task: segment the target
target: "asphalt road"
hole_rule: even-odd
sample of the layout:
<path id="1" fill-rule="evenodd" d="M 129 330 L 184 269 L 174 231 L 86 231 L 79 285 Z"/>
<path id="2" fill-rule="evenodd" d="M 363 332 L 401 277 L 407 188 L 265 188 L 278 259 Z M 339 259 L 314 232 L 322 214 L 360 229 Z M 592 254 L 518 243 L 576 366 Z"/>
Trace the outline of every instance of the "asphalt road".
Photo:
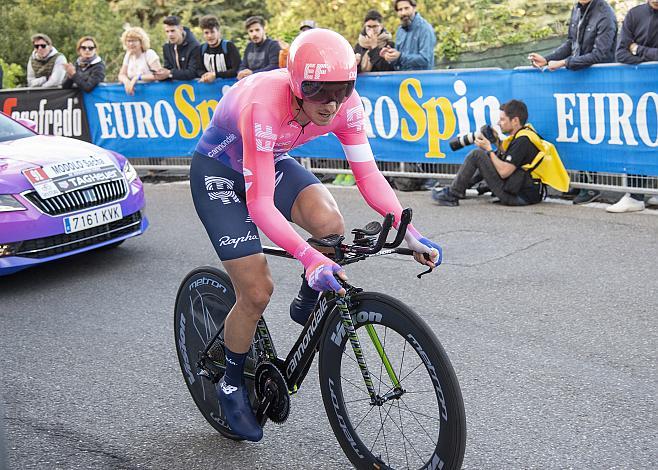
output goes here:
<path id="1" fill-rule="evenodd" d="M 416 280 L 419 267 L 411 260 L 382 258 L 347 269 L 352 282 L 399 297 L 420 313 L 436 332 L 449 355 L 459 377 L 466 407 L 468 438 L 464 469 L 576 468 L 581 469 L 649 469 L 658 466 L 656 389 L 658 285 L 658 211 L 611 216 L 600 209 L 551 202 L 527 208 L 508 208 L 490 204 L 487 197 L 465 202 L 457 209 L 431 205 L 427 193 L 400 193 L 403 204 L 414 207 L 416 227 L 445 247 L 445 263 L 435 274 Z M 87 254 L 0 279 L 0 398 L 4 399 L 7 449 L 9 468 L 234 469 L 340 469 L 350 467 L 330 429 L 322 406 L 315 365 L 294 402 L 290 418 L 282 425 L 268 424 L 260 444 L 226 441 L 205 422 L 189 396 L 178 365 L 173 342 L 173 305 L 178 285 L 186 273 L 198 265 L 217 264 L 216 256 L 195 214 L 186 183 L 147 185 L 148 214 L 152 225 L 148 232 L 116 249 Z M 293 261 L 274 259 L 270 262 L 277 290 L 266 316 L 280 351 L 290 346 L 297 328 L 287 316 L 287 306 L 297 288 L 299 268 Z M 353 188 L 334 188 L 333 192 L 350 228 L 375 219 Z"/>

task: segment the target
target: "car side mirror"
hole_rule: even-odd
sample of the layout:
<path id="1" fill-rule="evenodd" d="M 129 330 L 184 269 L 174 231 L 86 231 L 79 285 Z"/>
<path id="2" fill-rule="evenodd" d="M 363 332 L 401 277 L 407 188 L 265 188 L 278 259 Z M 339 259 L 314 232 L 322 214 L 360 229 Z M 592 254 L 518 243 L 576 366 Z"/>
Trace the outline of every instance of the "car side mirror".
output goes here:
<path id="1" fill-rule="evenodd" d="M 16 121 L 33 131 L 33 132 L 38 133 L 37 126 L 37 122 L 34 121 L 29 119 L 21 118 L 17 118 Z"/>

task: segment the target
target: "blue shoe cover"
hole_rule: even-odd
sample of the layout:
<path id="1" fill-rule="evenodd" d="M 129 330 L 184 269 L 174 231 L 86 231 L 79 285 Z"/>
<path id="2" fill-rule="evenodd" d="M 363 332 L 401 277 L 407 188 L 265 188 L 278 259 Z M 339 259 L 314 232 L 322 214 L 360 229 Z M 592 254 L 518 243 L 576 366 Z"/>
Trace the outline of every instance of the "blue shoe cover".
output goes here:
<path id="1" fill-rule="evenodd" d="M 225 415 L 227 421 L 233 433 L 240 437 L 250 441 L 257 442 L 261 440 L 263 435 L 263 431 L 256 419 L 250 405 L 247 388 L 244 384 L 238 387 L 232 386 L 226 383 L 223 377 L 216 385 L 217 393 L 220 405 Z"/>

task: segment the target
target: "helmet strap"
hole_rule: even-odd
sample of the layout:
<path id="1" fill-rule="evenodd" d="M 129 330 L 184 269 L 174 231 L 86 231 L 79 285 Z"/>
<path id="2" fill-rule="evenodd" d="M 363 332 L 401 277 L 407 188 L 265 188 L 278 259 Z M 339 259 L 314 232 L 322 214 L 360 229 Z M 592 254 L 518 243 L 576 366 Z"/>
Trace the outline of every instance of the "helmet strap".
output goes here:
<path id="1" fill-rule="evenodd" d="M 306 114 L 309 120 L 310 121 L 305 124 L 300 124 L 301 128 L 301 132 L 304 133 L 304 129 L 306 125 L 307 125 L 311 122 L 310 118 L 303 108 L 303 99 L 299 98 L 295 95 L 295 99 L 299 107 L 299 109 L 295 115 L 292 119 L 291 122 L 296 120 L 299 115 L 303 110 L 305 114 Z"/>

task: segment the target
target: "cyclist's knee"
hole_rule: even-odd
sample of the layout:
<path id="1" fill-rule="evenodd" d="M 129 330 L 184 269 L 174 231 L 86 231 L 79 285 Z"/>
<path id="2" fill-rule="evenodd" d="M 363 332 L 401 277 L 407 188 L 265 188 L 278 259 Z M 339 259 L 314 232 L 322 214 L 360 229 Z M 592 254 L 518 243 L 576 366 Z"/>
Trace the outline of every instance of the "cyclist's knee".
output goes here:
<path id="1" fill-rule="evenodd" d="M 341 214 L 337 208 L 328 208 L 316 215 L 311 232 L 314 237 L 323 237 L 332 234 L 343 234 L 345 229 L 344 220 Z"/>
<path id="2" fill-rule="evenodd" d="M 257 320 L 262 314 L 269 303 L 273 292 L 273 286 L 271 282 L 263 282 L 262 284 L 251 286 L 240 291 L 236 300 L 242 308 L 242 310 L 247 312 Z"/>

